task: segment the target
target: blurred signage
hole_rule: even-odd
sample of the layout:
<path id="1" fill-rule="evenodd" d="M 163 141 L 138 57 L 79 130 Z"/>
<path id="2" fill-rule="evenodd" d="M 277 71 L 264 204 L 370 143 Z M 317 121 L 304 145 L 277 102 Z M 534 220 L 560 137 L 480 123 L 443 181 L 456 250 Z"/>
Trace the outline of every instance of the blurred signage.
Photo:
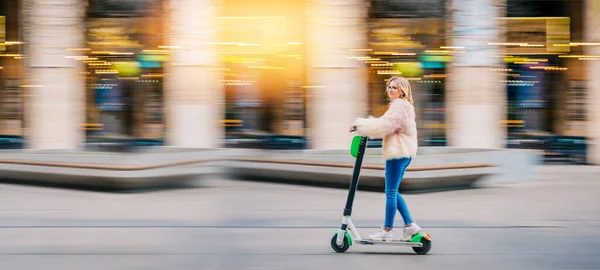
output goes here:
<path id="1" fill-rule="evenodd" d="M 137 59 L 141 62 L 139 63 L 141 68 L 158 68 L 162 67 L 162 62 L 166 62 L 170 59 L 169 55 L 161 54 L 148 54 L 143 53 L 143 54 L 138 54 Z"/>
<path id="2" fill-rule="evenodd" d="M 442 18 L 444 15 L 446 1 L 442 0 L 371 0 L 370 18 Z"/>
<path id="3" fill-rule="evenodd" d="M 569 17 L 544 17 L 540 18 L 532 17 L 509 17 L 501 19 L 506 21 L 507 32 L 506 37 L 507 44 L 505 44 L 508 53 L 527 53 L 531 54 L 552 53 L 565 53 L 570 51 L 570 28 L 571 26 Z"/>
<path id="4" fill-rule="evenodd" d="M 370 23 L 369 36 L 369 42 L 374 50 L 389 51 L 402 51 L 409 50 L 420 51 L 427 48 L 438 48 L 443 45 L 443 34 L 444 30 L 442 26 L 442 20 L 434 18 L 423 18 L 419 19 L 372 19 Z"/>
<path id="5" fill-rule="evenodd" d="M 443 55 L 424 55 L 420 57 L 421 61 L 426 62 L 451 62 L 453 58 L 451 57 L 453 56 Z"/>
<path id="6" fill-rule="evenodd" d="M 165 62 L 169 60 L 169 56 L 168 55 L 160 54 L 141 54 L 137 56 L 140 61 L 151 62 Z"/>
<path id="7" fill-rule="evenodd" d="M 547 52 L 551 52 L 555 53 L 560 52 L 562 53 L 570 51 L 570 46 L 565 46 L 570 43 L 570 17 L 559 17 L 557 18 L 548 18 L 546 21 L 546 44 Z"/>
<path id="8" fill-rule="evenodd" d="M 142 46 L 139 41 L 134 38 L 139 36 L 139 30 L 136 30 L 135 23 L 132 19 L 94 19 L 89 21 L 88 28 L 88 45 L 96 49 L 107 48 L 111 48 L 115 49 L 120 48 L 141 48 Z"/>
<path id="9" fill-rule="evenodd" d="M 394 70 L 401 72 L 403 76 L 410 77 L 417 77 L 422 75 L 423 73 L 423 65 L 419 62 L 402 62 L 400 63 L 395 63 L 393 67 L 393 71 Z"/>
<path id="10" fill-rule="evenodd" d="M 129 76 L 135 76 L 140 74 L 141 70 L 140 63 L 133 61 L 127 61 L 123 62 L 119 62 L 114 64 L 112 64 L 112 69 L 116 70 L 118 71 L 120 75 Z"/>

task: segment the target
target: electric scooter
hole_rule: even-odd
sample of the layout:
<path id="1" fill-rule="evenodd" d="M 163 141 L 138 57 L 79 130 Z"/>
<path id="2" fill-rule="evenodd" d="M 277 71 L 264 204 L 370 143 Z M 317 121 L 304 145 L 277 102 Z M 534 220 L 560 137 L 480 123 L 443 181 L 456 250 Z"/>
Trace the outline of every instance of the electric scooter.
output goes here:
<path id="1" fill-rule="evenodd" d="M 368 137 L 364 136 L 354 136 L 350 151 L 352 156 L 356 158 L 352 179 L 343 216 L 341 228 L 335 233 L 331 240 L 331 246 L 333 250 L 339 253 L 343 253 L 354 243 L 358 243 L 364 245 L 370 245 L 383 244 L 405 246 L 411 247 L 417 254 L 422 255 L 427 254 L 431 247 L 431 234 L 420 232 L 414 235 L 410 241 L 403 241 L 399 239 L 379 240 L 366 240 L 361 238 L 351 219 L 352 207 L 359 180 L 359 176 L 364 154 L 365 153 Z"/>

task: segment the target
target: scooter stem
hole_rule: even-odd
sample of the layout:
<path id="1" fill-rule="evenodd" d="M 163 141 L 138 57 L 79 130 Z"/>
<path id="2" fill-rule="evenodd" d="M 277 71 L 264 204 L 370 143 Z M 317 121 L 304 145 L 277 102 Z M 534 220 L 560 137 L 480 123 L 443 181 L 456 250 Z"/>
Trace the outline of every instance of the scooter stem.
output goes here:
<path id="1" fill-rule="evenodd" d="M 358 185 L 360 172 L 362 164 L 363 158 L 367 143 L 368 137 L 363 136 L 359 147 L 359 151 L 355 162 L 352 179 L 346 204 L 343 215 L 346 216 L 350 216 L 352 211 L 352 207 L 355 195 L 356 190 Z"/>

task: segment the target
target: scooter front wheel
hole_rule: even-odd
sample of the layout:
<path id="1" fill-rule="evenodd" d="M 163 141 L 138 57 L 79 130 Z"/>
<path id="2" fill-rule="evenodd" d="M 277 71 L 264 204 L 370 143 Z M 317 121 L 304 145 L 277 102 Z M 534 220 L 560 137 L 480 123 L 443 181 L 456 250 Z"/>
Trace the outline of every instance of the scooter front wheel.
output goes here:
<path id="1" fill-rule="evenodd" d="M 331 246 L 333 250 L 339 253 L 343 253 L 344 252 L 350 247 L 349 240 L 347 236 L 348 235 L 344 235 L 343 241 L 341 246 L 337 245 L 337 233 L 335 233 L 332 238 L 331 241 Z"/>

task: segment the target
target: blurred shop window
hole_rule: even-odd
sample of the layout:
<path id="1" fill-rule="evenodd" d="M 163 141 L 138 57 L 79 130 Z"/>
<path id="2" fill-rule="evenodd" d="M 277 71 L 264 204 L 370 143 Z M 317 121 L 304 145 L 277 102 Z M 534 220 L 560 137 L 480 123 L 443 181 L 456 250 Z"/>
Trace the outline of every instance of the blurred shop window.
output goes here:
<path id="1" fill-rule="evenodd" d="M 575 121 L 583 121 L 587 120 L 586 107 L 586 96 L 585 81 L 579 80 L 577 81 L 570 81 L 568 89 L 569 93 L 567 97 L 567 114 L 568 120 Z"/>
<path id="2" fill-rule="evenodd" d="M 158 123 L 156 124 L 162 123 L 163 117 L 163 107 L 162 103 L 161 90 L 159 87 L 153 87 L 149 86 L 147 94 L 147 100 L 145 104 L 145 118 L 144 122 L 149 124 Z"/>
<path id="3" fill-rule="evenodd" d="M 304 120 L 304 93 L 302 87 L 289 87 L 287 90 L 287 97 L 284 104 L 285 118 L 288 120 Z"/>
<path id="4" fill-rule="evenodd" d="M 508 17 L 545 17 L 543 16 L 556 17 L 569 16 L 569 0 L 555 0 L 548 1 L 536 0 L 506 0 L 506 4 L 507 14 Z M 571 1 L 579 1 L 577 0 L 570 0 Z"/>
<path id="5" fill-rule="evenodd" d="M 130 17 L 144 17 L 153 11 L 153 8 L 160 4 L 160 0 L 89 0 L 88 17 L 95 18 L 107 18 Z"/>
<path id="6" fill-rule="evenodd" d="M 23 135 L 23 97 L 22 93 L 23 61 L 24 57 L 22 35 L 21 1 L 15 0 L 1 0 L 0 5 L 0 41 L 0 63 L 0 135 L 19 136 Z"/>
<path id="7" fill-rule="evenodd" d="M 20 84 L 20 79 L 4 79 L 4 85 L 5 85 L 3 94 L 4 96 L 2 100 L 2 119 L 22 119 L 22 104 Z"/>
<path id="8" fill-rule="evenodd" d="M 371 0 L 370 17 L 373 18 L 440 18 L 444 16 L 445 6 L 445 0 Z"/>

